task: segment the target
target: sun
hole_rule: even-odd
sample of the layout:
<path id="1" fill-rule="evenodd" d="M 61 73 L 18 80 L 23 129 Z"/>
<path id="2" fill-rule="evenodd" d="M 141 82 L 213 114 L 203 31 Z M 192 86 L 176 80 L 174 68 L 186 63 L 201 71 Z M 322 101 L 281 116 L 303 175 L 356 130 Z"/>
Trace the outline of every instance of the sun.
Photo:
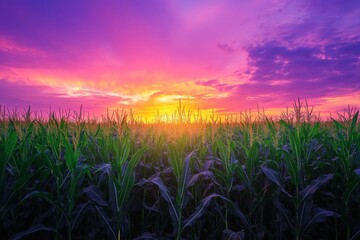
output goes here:
<path id="1" fill-rule="evenodd" d="M 151 122 L 159 122 L 157 121 L 166 122 L 176 122 L 180 117 L 180 116 L 188 118 L 189 117 L 193 118 L 193 114 L 194 115 L 198 108 L 194 98 L 192 97 L 186 97 L 179 95 L 162 95 L 145 104 L 134 108 L 134 114 L 140 118 L 144 121 Z"/>

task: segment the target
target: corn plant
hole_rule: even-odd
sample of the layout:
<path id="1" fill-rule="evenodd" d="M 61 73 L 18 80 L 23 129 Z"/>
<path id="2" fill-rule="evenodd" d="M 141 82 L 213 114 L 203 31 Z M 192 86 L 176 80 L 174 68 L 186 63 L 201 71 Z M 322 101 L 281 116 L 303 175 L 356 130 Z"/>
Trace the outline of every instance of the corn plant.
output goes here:
<path id="1" fill-rule="evenodd" d="M 112 169 L 111 175 L 110 177 L 111 181 L 109 182 L 111 187 L 111 199 L 112 205 L 114 209 L 114 216 L 116 224 L 117 239 L 120 239 L 122 234 L 127 237 L 126 228 L 127 216 L 128 212 L 127 211 L 129 195 L 135 183 L 134 171 L 144 153 L 145 148 L 139 148 L 129 159 L 130 153 L 130 142 L 127 138 L 121 141 L 113 141 L 112 149 L 115 153 L 115 157 L 111 163 Z"/>
<path id="2" fill-rule="evenodd" d="M 209 119 L 179 106 L 171 124 L 165 123 L 162 115 L 158 114 L 156 123 L 138 123 L 132 112 L 128 123 L 125 111 L 110 113 L 99 121 L 84 118 L 82 111 L 73 114 L 69 111 L 51 112 L 48 117 L 43 118 L 27 109 L 23 112 L 0 109 L 0 231 L 5 239 L 234 239 L 343 239 L 354 240 L 360 238 L 360 132 L 357 108 L 347 108 L 338 118 L 320 122 L 312 107 L 298 99 L 294 103 L 293 110 L 287 110 L 278 121 L 276 117 L 268 118 L 258 109 L 257 117 L 249 110 L 239 116 L 227 116 L 224 122 L 213 112 Z M 191 118 L 197 119 L 195 123 L 190 122 Z"/>
<path id="3" fill-rule="evenodd" d="M 231 141 L 226 144 L 223 142 L 219 140 L 218 139 L 215 143 L 215 147 L 216 151 L 218 151 L 220 158 L 221 163 L 224 168 L 225 171 L 218 169 L 214 169 L 215 176 L 219 179 L 220 179 L 224 186 L 224 190 L 222 194 L 227 198 L 229 198 L 234 184 L 234 179 L 237 166 L 238 168 L 238 163 L 239 162 L 235 161 L 234 154 L 234 148 L 236 147 L 235 142 Z M 228 202 L 225 207 L 225 228 L 229 230 L 228 221 L 228 215 L 229 209 Z M 246 223 L 248 226 L 248 224 L 244 217 L 243 221 L 244 219 Z"/>
<path id="4" fill-rule="evenodd" d="M 294 235 L 295 239 L 302 239 L 309 229 L 313 224 L 325 221 L 329 217 L 338 217 L 337 213 L 333 211 L 324 209 L 319 207 L 314 204 L 311 197 L 321 186 L 328 184 L 333 177 L 332 173 L 320 175 L 316 178 L 312 178 L 312 172 L 310 172 L 308 166 L 310 165 L 309 160 L 310 152 L 306 150 L 310 140 L 317 134 L 319 124 L 315 124 L 311 129 L 308 124 L 297 125 L 295 128 L 281 120 L 280 123 L 286 130 L 289 140 L 291 155 L 288 149 L 281 149 L 285 160 L 290 178 L 290 182 L 295 188 L 290 198 L 294 208 L 294 212 L 293 221 L 290 213 L 284 210 L 284 205 L 277 201 L 277 208 L 286 219 Z"/>
<path id="5" fill-rule="evenodd" d="M 359 195 L 356 191 L 360 183 L 359 171 L 360 163 L 359 153 L 360 151 L 359 144 L 354 144 L 360 142 L 360 137 L 359 133 L 356 129 L 359 112 L 358 110 L 349 120 L 347 125 L 345 121 L 343 124 L 333 119 L 333 122 L 336 128 L 337 132 L 336 138 L 332 142 L 333 151 L 336 153 L 337 158 L 335 163 L 335 167 L 336 178 L 342 186 L 338 200 L 342 203 L 338 205 L 345 223 L 346 238 L 349 239 L 359 235 L 359 231 L 353 230 L 350 223 L 357 220 L 351 218 L 351 208 L 353 196 L 355 194 Z"/>

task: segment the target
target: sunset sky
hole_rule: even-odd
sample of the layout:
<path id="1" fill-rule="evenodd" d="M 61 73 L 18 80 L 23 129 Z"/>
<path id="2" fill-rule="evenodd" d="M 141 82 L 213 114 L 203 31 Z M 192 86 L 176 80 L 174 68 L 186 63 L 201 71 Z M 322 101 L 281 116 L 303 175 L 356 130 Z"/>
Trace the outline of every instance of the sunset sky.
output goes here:
<path id="1" fill-rule="evenodd" d="M 136 114 L 149 116 L 155 112 L 172 112 L 180 97 L 185 106 L 193 109 L 214 110 L 218 113 L 237 113 L 247 108 L 255 109 L 257 104 L 270 112 L 277 112 L 284 107 L 292 105 L 292 101 L 298 97 L 305 99 L 318 110 L 324 113 L 334 112 L 349 105 L 360 105 L 360 0 L 270 1 L 152 0 L 94 1 L 0 0 L 0 105 L 10 108 L 22 108 L 30 105 L 34 110 L 63 109 L 79 109 L 81 103 L 86 111 L 102 114 L 108 109 L 133 109 Z"/>

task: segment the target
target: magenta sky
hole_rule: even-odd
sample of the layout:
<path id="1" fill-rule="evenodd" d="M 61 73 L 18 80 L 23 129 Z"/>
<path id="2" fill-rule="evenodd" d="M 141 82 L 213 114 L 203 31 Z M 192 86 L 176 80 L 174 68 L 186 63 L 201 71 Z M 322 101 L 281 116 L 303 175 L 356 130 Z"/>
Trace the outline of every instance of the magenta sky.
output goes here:
<path id="1" fill-rule="evenodd" d="M 255 108 L 257 104 L 273 112 L 290 105 L 299 96 L 323 112 L 333 112 L 346 106 L 360 104 L 360 0 L 292 1 L 209 1 L 184 0 L 180 1 L 159 0 L 90 1 L 4 0 L 0 2 L 0 104 L 9 108 L 30 106 L 34 109 L 65 108 L 78 109 L 81 103 L 88 112 L 103 113 L 108 108 L 133 108 L 137 114 L 148 114 L 157 110 L 169 112 L 181 97 L 186 105 L 195 109 L 214 109 L 218 112 L 236 113 L 247 108 Z"/>

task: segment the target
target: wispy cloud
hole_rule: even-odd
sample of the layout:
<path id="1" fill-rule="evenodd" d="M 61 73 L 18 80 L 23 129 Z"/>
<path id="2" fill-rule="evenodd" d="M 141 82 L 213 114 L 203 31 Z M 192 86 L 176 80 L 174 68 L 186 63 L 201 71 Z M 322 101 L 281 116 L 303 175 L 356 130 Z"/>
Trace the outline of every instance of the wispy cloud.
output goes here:
<path id="1" fill-rule="evenodd" d="M 47 110 L 51 107 L 53 109 L 61 108 L 62 109 L 79 109 L 80 105 L 84 105 L 84 110 L 90 112 L 101 114 L 105 112 L 104 106 L 117 106 L 121 107 L 120 102 L 131 100 L 131 98 L 128 98 L 103 92 L 95 91 L 84 89 L 68 89 L 60 87 L 56 88 L 40 85 L 30 85 L 20 82 L 11 82 L 7 80 L 0 80 L 2 92 L 0 96 L 0 102 L 4 107 L 13 108 L 21 108 L 30 106 L 35 110 Z"/>
<path id="2" fill-rule="evenodd" d="M 212 79 L 212 80 L 203 81 L 199 81 L 195 82 L 199 85 L 201 85 L 207 87 L 211 87 L 216 89 L 220 92 L 228 92 L 232 90 L 235 86 L 230 85 L 225 83 L 221 83 L 220 81 L 216 79 Z"/>

